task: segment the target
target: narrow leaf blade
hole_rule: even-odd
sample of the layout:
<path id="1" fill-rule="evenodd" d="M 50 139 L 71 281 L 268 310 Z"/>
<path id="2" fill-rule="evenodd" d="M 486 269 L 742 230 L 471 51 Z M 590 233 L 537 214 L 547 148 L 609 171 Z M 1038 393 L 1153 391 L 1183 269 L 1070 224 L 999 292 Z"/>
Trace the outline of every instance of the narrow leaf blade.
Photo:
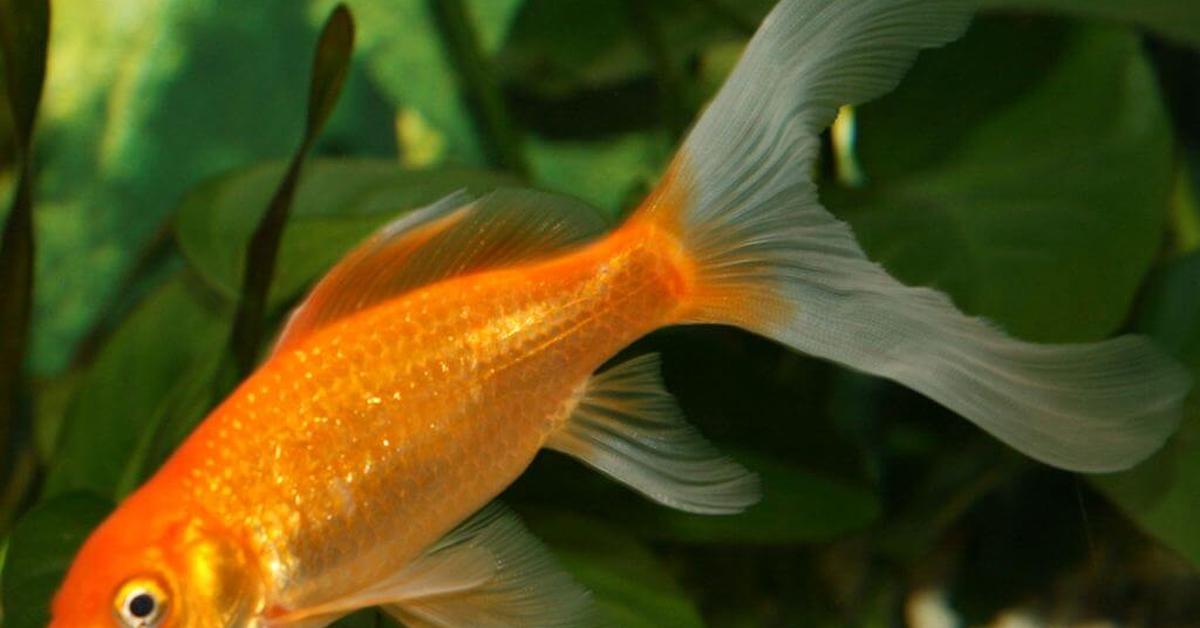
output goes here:
<path id="1" fill-rule="evenodd" d="M 354 45 L 355 33 L 355 25 L 351 13 L 345 5 L 339 4 L 333 11 L 328 20 L 320 37 L 314 60 L 310 89 L 306 144 L 313 142 L 335 108 L 349 69 Z"/>
<path id="2" fill-rule="evenodd" d="M 261 344 L 269 290 L 275 271 L 280 244 L 300 178 L 302 166 L 308 152 L 336 103 L 346 76 L 353 44 L 353 22 L 349 12 L 342 4 L 335 8 L 322 31 L 313 65 L 308 108 L 308 121 L 303 140 L 293 156 L 288 168 L 250 242 L 240 298 L 237 306 L 230 338 L 230 349 L 240 373 L 245 376 L 253 369 Z"/>

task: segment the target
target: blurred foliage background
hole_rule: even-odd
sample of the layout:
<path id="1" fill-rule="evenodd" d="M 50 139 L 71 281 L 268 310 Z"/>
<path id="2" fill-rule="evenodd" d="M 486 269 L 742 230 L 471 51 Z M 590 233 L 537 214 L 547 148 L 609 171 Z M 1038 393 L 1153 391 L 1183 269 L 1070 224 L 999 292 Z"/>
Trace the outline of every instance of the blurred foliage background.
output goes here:
<path id="1" fill-rule="evenodd" d="M 44 625 L 49 598 L 84 535 L 163 460 L 234 380 L 228 349 L 236 319 L 256 320 L 247 282 L 278 243 L 274 281 L 258 295 L 267 335 L 319 274 L 377 224 L 459 188 L 481 193 L 501 185 L 529 185 L 576 195 L 617 219 L 649 189 L 687 127 L 718 87 L 771 3 L 767 0 L 348 0 L 358 30 L 351 57 L 345 40 L 321 48 L 312 89 L 313 50 L 334 3 L 326 0 L 54 0 L 44 81 L 31 150 L 26 143 L 40 75 L 42 0 L 0 0 L 5 100 L 0 105 L 0 206 L 6 226 L 0 281 L 0 398 L 0 621 L 14 628 Z M 668 384 L 700 429 L 764 477 L 765 500 L 742 516 L 693 517 L 654 506 L 560 455 L 544 454 L 505 497 L 587 586 L 614 624 L 626 626 L 850 626 L 1063 625 L 1200 626 L 1200 406 L 1193 397 L 1184 424 L 1167 448 L 1133 471 L 1099 477 L 1066 473 L 1031 463 L 919 394 L 801 356 L 731 328 L 675 328 L 656 333 L 627 352 L 661 351 Z M 962 307 L 1034 341 L 1084 341 L 1129 331 L 1149 334 L 1196 371 L 1200 366 L 1200 4 L 1193 0 L 985 0 L 986 9 L 963 40 L 923 56 L 898 91 L 845 117 L 819 172 L 825 203 L 853 225 L 871 255 L 907 282 L 941 287 Z M 26 223 L 36 248 L 31 303 L 25 289 Z M 387 620 L 367 611 L 342 621 L 345 626 L 387 625 Z M 313 152 L 295 183 L 298 145 Z"/>

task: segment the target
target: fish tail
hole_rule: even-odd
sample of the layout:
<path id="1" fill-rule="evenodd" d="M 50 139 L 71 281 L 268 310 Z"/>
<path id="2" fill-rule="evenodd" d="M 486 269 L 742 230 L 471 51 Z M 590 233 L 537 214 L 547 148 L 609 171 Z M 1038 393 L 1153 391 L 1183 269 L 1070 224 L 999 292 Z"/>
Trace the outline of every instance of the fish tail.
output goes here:
<path id="1" fill-rule="evenodd" d="M 832 121 L 839 106 L 864 102 L 891 90 L 919 50 L 948 43 L 965 31 L 972 3 L 958 0 L 783 0 L 750 43 L 729 79 L 687 138 L 664 178 L 633 218 L 671 231 L 680 243 L 693 277 L 679 322 L 733 324 L 804 352 L 899 382 L 943 404 L 1025 454 L 1054 466 L 1080 471 L 1108 471 L 1130 467 L 1159 448 L 1177 424 L 1190 382 L 1185 370 L 1142 338 L 1128 336 L 1091 344 L 1045 345 L 1016 340 L 986 321 L 963 314 L 946 295 L 933 289 L 903 285 L 865 255 L 849 227 L 821 207 L 811 175 L 819 152 L 821 131 Z"/>

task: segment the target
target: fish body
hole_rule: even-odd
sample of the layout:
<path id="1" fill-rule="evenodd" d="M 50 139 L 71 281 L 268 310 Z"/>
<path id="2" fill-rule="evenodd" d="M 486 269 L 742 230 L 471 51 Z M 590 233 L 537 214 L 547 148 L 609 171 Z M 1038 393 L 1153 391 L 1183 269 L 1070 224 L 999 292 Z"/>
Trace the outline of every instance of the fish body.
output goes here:
<path id="1" fill-rule="evenodd" d="M 839 364 L 896 381 L 927 395 L 1034 459 L 1063 468 L 1091 471 L 1127 468 L 1156 450 L 1175 428 L 1190 383 L 1181 368 L 1140 338 L 1125 337 L 1084 345 L 1041 346 L 1009 337 L 994 326 L 964 314 L 935 289 L 905 286 L 867 258 L 848 227 L 821 207 L 810 174 L 820 151 L 820 135 L 841 105 L 862 103 L 890 89 L 919 50 L 950 42 L 964 31 L 972 9 L 970 0 L 782 0 L 755 35 L 734 72 L 687 138 L 656 188 L 620 227 L 604 235 L 586 209 L 556 195 L 502 190 L 477 200 L 454 196 L 388 224 L 338 263 L 291 316 L 268 360 L 207 418 L 146 485 L 125 501 L 84 543 L 54 601 L 52 626 L 74 628 L 206 627 L 316 628 L 363 607 L 379 606 L 411 626 L 574 626 L 588 619 L 588 597 L 508 512 L 490 502 L 545 448 L 566 453 L 663 505 L 701 514 L 736 514 L 759 497 L 756 477 L 720 454 L 687 424 L 661 380 L 654 356 L 644 356 L 597 371 L 623 348 L 653 330 L 676 324 L 730 324 Z"/>
<path id="2" fill-rule="evenodd" d="M 603 362 L 632 341 L 671 320 L 682 278 L 648 230 L 623 231 L 604 241 L 562 258 L 442 282 L 375 306 L 321 330 L 295 348 L 276 355 L 244 383 L 184 444 L 147 489 L 182 500 L 179 507 L 205 509 L 245 540 L 263 572 L 271 575 L 271 604 L 279 609 L 304 608 L 346 594 L 392 573 L 473 512 L 478 511 L 524 471 L 550 435 L 566 421 L 583 384 Z"/>

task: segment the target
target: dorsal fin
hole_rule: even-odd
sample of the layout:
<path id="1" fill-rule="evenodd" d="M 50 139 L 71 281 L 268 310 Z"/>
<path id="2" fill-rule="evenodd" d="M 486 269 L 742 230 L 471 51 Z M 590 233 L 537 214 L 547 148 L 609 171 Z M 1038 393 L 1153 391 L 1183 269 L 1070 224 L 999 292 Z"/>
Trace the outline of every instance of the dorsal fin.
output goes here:
<path id="1" fill-rule="evenodd" d="M 412 290 L 443 279 L 511 265 L 548 256 L 579 245 L 603 232 L 607 225 L 598 211 L 580 202 L 560 196 L 527 190 L 501 189 L 473 202 L 461 191 L 385 225 L 347 255 L 324 276 L 291 315 L 272 352 L 277 353 L 295 345 L 315 331 L 335 321 Z"/>

